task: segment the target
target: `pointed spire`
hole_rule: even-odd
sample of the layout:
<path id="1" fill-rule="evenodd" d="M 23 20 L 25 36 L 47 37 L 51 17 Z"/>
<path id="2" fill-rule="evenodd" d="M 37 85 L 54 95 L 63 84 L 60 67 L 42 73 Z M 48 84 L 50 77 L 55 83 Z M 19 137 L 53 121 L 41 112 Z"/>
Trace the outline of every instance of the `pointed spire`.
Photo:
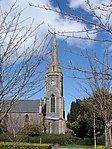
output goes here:
<path id="1" fill-rule="evenodd" d="M 52 57 L 51 64 L 58 65 L 59 65 L 58 60 L 58 56 L 56 46 L 56 33 L 54 31 L 54 39 L 52 49 Z"/>
<path id="2" fill-rule="evenodd" d="M 56 72 L 61 72 L 61 70 L 58 60 L 57 48 L 56 43 L 56 34 L 54 31 L 54 38 L 52 48 L 52 55 L 51 62 L 50 69 L 52 72 L 56 71 L 54 72 L 58 71 Z"/>

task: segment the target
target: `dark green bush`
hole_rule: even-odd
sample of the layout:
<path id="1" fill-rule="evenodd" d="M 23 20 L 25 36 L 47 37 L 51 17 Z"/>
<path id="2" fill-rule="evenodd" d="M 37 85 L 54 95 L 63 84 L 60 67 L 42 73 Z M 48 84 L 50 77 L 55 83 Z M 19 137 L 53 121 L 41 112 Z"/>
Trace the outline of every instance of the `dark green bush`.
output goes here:
<path id="1" fill-rule="evenodd" d="M 27 134 L 29 136 L 40 136 L 42 133 L 43 129 L 43 125 L 36 125 L 38 124 L 34 125 L 27 126 L 23 128 L 22 128 L 21 132 L 22 130 L 22 134 Z"/>
<path id="2" fill-rule="evenodd" d="M 61 145 L 73 144 L 82 145 L 94 145 L 94 139 L 92 138 L 84 138 L 84 139 L 76 137 L 77 136 L 67 135 L 52 135 L 54 134 L 50 135 L 48 134 L 44 134 L 40 137 L 42 138 L 42 142 L 45 143 L 49 143 L 56 144 L 57 143 Z M 97 144 L 99 145 L 103 145 L 104 143 L 104 138 L 102 135 L 101 137 L 97 137 Z M 36 140 L 34 141 L 39 141 L 39 140 L 35 138 L 34 140 L 31 138 L 29 138 L 33 140 L 29 140 L 32 142 L 32 141 Z"/>
<path id="3" fill-rule="evenodd" d="M 0 134 L 0 142 L 10 142 L 10 140 L 9 136 L 4 133 L 2 134 Z"/>
<path id="4" fill-rule="evenodd" d="M 68 145 L 72 144 L 81 145 L 94 145 L 94 141 L 93 138 L 87 138 L 81 139 L 83 138 L 78 138 L 78 137 L 66 134 L 67 135 L 58 135 L 54 134 L 56 135 L 51 134 L 53 135 L 47 134 L 43 134 L 40 136 L 35 136 L 31 137 L 33 136 L 23 135 L 18 135 L 16 138 L 17 141 L 20 142 L 27 142 L 36 143 L 40 143 L 40 137 L 43 144 L 44 143 L 53 144 Z M 104 145 L 104 136 L 99 136 L 101 137 L 97 137 L 97 145 Z M 0 140 L 6 142 L 6 141 L 10 141 L 8 137 L 2 136 L 2 138 L 0 134 Z"/>
<path id="5" fill-rule="evenodd" d="M 44 134 L 41 136 L 42 142 L 43 143 L 47 143 L 56 144 L 65 145 L 70 144 L 85 145 L 86 144 L 86 140 L 73 136 L 69 135 L 52 135 L 54 134 L 50 135 L 48 134 Z M 39 138 L 41 137 L 30 137 L 30 142 L 38 142 L 39 144 Z M 91 145 L 91 142 L 90 142 L 86 145 Z M 88 143 L 88 140 L 87 141 Z"/>
<path id="6" fill-rule="evenodd" d="M 0 123 L 0 134 L 4 134 L 2 133 L 7 132 L 7 128 L 3 125 Z"/>

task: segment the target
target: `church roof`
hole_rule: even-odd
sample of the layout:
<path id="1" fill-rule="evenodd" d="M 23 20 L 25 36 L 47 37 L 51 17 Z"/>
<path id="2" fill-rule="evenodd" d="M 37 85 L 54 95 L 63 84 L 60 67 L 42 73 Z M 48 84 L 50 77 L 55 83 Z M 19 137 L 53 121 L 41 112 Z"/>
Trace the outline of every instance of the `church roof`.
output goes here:
<path id="1" fill-rule="evenodd" d="M 14 112 L 17 113 L 15 112 L 26 113 L 35 113 L 39 112 L 40 102 L 40 100 L 20 100 L 16 101 L 10 110 L 10 112 Z M 6 107 L 2 109 L 5 109 L 3 111 L 7 110 L 10 105 L 10 101 L 11 102 L 9 99 L 7 102 L 6 100 L 4 105 L 6 105 L 2 107 Z M 43 101 L 42 99 L 42 103 L 43 105 Z"/>

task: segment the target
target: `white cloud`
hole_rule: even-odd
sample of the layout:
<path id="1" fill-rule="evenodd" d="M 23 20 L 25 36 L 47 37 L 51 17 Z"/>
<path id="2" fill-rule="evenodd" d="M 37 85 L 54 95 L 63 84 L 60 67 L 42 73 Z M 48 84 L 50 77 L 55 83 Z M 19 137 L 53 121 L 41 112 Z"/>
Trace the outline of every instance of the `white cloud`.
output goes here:
<path id="1" fill-rule="evenodd" d="M 101 22 L 105 24 L 107 21 L 108 17 L 109 18 L 109 21 L 110 26 L 112 26 L 112 14 L 111 16 L 112 11 L 112 4 L 111 0 L 88 0 L 90 1 L 86 0 L 80 0 L 82 1 L 78 0 L 70 0 L 69 5 L 70 8 L 76 8 L 76 9 L 80 7 L 86 11 L 88 12 L 89 11 L 93 10 L 99 18 L 100 18 Z M 96 19 L 96 15 L 95 17 L 92 18 L 95 19 Z M 110 14 L 111 17 L 110 18 L 109 17 Z M 89 6 L 88 4 L 89 1 Z M 108 6 L 110 7 L 107 7 Z"/>
<path id="2" fill-rule="evenodd" d="M 22 20 L 23 20 L 30 17 L 31 18 L 24 22 L 26 23 L 23 25 L 27 26 L 30 25 L 32 19 L 35 19 L 34 20 L 34 27 L 43 22 L 43 23 L 38 30 L 37 34 L 39 38 L 40 42 L 45 34 L 47 33 L 48 29 L 52 28 L 54 31 L 59 32 L 69 32 L 67 35 L 73 35 L 72 33 L 70 34 L 70 32 L 75 31 L 76 32 L 80 31 L 84 31 L 85 30 L 83 29 L 88 27 L 86 25 L 75 21 L 71 21 L 68 19 L 64 18 L 57 13 L 56 13 L 52 11 L 47 11 L 43 9 L 33 7 L 29 6 L 29 0 L 18 0 L 17 3 L 18 6 L 19 4 L 19 9 L 21 10 L 25 8 L 25 9 L 22 14 L 21 19 Z M 54 8 L 52 5 L 50 0 L 35 0 L 31 1 L 31 4 L 42 6 L 49 6 L 49 7 L 54 9 Z M 84 5 L 84 0 L 78 1 L 80 0 L 71 0 L 70 2 L 70 6 L 72 7 L 76 7 L 76 8 L 80 6 L 86 8 L 86 5 Z M 15 2 L 15 0 L 1 0 L 0 3 L 2 4 L 2 8 L 5 10 L 7 10 L 9 6 Z M 70 45 L 75 43 L 75 45 L 80 46 L 80 40 L 72 39 L 73 40 L 69 39 L 68 38 L 67 43 L 70 44 Z M 87 33 L 86 33 L 81 32 L 77 34 L 80 37 L 87 37 Z M 92 34 L 91 33 L 91 38 L 95 39 L 94 38 L 97 36 Z M 88 41 L 86 45 L 90 45 Z M 30 41 L 27 42 L 28 45 L 28 42 L 32 42 Z M 75 36 L 76 33 L 74 33 Z M 55 9 L 59 9 L 57 8 L 56 8 Z M 93 0 L 95 1 L 97 0 Z"/>
<path id="3" fill-rule="evenodd" d="M 69 5 L 70 8 L 75 8 L 82 7 L 82 8 L 86 7 L 86 5 L 85 0 L 70 0 Z"/>

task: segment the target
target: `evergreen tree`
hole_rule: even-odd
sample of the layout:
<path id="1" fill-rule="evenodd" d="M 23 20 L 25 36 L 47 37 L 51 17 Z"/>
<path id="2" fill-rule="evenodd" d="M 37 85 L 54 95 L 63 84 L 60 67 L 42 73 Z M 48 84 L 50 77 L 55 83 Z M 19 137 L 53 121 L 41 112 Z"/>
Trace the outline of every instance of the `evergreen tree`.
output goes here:
<path id="1" fill-rule="evenodd" d="M 69 123 L 68 126 L 78 137 L 84 138 L 89 137 L 93 137 L 93 130 L 94 132 L 93 125 L 93 114 L 89 109 L 87 103 L 89 99 L 85 99 L 81 101 L 79 98 L 78 100 L 75 101 L 77 102 L 72 102 L 70 110 L 70 112 L 67 117 L 69 119 L 67 119 Z M 104 123 L 101 119 L 100 120 L 98 116 L 96 119 L 96 133 L 102 134 L 104 130 Z"/>

